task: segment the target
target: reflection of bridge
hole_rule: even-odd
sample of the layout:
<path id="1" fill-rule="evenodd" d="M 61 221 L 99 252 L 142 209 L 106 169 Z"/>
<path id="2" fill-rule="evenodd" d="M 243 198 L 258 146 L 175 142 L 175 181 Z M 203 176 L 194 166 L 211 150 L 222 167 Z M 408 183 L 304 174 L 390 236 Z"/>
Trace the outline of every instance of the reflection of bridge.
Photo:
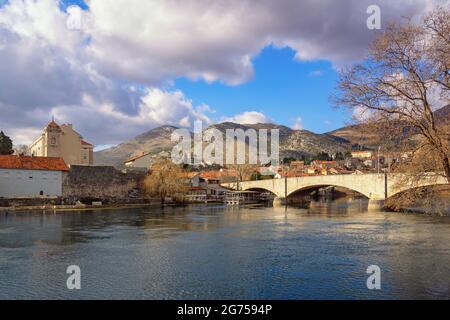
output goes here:
<path id="1" fill-rule="evenodd" d="M 447 180 L 443 177 L 435 174 L 424 176 L 419 179 L 413 179 L 401 174 L 351 174 L 349 175 L 334 175 L 318 176 L 298 177 L 283 179 L 248 181 L 238 183 L 229 183 L 221 184 L 225 187 L 242 190 L 264 190 L 272 192 L 278 198 L 283 199 L 298 191 L 329 186 L 341 187 L 355 191 L 367 197 L 373 203 L 383 204 L 384 200 L 396 194 L 410 189 L 432 185 L 447 184 Z"/>

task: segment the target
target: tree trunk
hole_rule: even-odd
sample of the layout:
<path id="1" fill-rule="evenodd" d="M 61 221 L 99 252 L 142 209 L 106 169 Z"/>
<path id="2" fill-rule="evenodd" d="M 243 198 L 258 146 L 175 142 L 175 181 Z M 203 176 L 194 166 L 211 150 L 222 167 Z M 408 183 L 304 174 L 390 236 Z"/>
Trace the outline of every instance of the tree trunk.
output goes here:
<path id="1" fill-rule="evenodd" d="M 165 203 L 165 196 L 161 197 L 161 207 L 164 207 Z"/>

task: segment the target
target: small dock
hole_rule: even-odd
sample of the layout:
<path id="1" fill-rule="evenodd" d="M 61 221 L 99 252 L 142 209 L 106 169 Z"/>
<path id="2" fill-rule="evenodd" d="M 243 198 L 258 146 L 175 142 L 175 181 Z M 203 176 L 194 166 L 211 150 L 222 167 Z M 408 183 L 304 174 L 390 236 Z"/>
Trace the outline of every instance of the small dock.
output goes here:
<path id="1" fill-rule="evenodd" d="M 258 203 L 262 200 L 261 197 L 261 193 L 254 191 L 229 191 L 231 192 L 226 192 L 224 196 L 224 202 L 228 205 L 236 205 L 247 204 Z"/>

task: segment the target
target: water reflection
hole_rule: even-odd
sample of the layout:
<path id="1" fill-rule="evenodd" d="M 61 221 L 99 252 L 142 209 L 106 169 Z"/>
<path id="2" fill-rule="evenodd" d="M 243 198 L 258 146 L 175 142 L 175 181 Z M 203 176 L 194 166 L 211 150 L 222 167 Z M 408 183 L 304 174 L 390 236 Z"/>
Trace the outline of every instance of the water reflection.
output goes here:
<path id="1" fill-rule="evenodd" d="M 137 209 L 88 212 L 71 212 L 54 214 L 22 213 L 0 215 L 0 298 L 126 298 L 149 299 L 333 299 L 352 298 L 356 299 L 403 298 L 450 298 L 450 247 L 450 218 L 367 211 L 367 203 L 359 199 L 313 202 L 309 209 L 295 208 L 252 206 L 238 208 L 219 205 Z M 72 263 L 80 265 L 83 277 L 82 290 L 74 293 L 65 289 L 65 268 Z M 382 291 L 366 290 L 366 267 L 372 264 L 378 264 L 382 270 Z"/>

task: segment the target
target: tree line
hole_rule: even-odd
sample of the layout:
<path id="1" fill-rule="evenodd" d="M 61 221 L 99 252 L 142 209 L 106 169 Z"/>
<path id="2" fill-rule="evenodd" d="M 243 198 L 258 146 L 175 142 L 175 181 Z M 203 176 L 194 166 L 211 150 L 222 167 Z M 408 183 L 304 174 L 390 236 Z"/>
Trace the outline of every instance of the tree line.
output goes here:
<path id="1" fill-rule="evenodd" d="M 0 155 L 10 155 L 14 153 L 13 147 L 13 143 L 10 137 L 6 135 L 3 131 L 0 131 Z"/>

